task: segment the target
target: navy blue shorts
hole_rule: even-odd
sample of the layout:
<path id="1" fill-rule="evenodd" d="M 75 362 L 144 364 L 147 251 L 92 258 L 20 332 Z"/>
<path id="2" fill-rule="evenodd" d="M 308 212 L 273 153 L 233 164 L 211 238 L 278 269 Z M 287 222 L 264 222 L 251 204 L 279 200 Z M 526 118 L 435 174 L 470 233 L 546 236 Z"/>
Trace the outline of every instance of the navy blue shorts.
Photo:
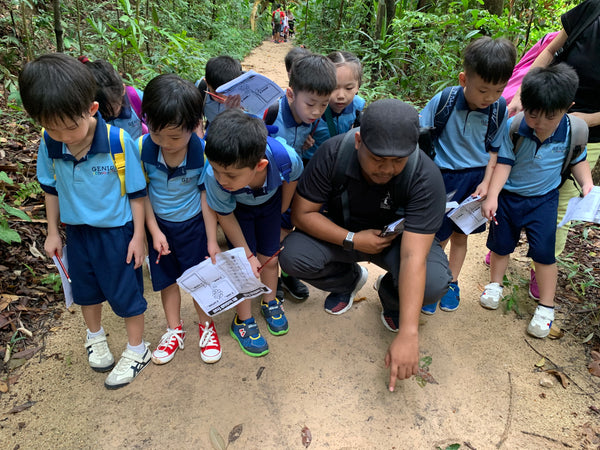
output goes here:
<path id="1" fill-rule="evenodd" d="M 124 318 L 136 316 L 145 312 L 147 304 L 143 294 L 143 279 L 141 267 L 134 270 L 134 260 L 130 264 L 126 263 L 128 247 L 133 235 L 133 221 L 121 227 L 107 228 L 99 228 L 86 225 L 66 225 L 68 253 L 69 274 L 72 280 L 72 287 L 74 303 L 85 306 L 100 304 L 107 300 L 116 315 Z"/>
<path id="2" fill-rule="evenodd" d="M 281 212 L 281 186 L 277 191 L 275 195 L 266 202 L 259 205 L 246 205 L 238 203 L 234 212 L 235 216 L 239 223 L 247 243 L 252 252 L 261 254 L 265 256 L 271 256 L 279 250 L 280 246 Z"/>
<path id="3" fill-rule="evenodd" d="M 159 228 L 165 235 L 171 252 L 167 255 L 161 255 L 160 262 L 156 264 L 158 253 L 153 247 L 152 235 L 147 231 L 149 259 L 153 290 L 159 291 L 168 287 L 176 282 L 177 278 L 181 276 L 185 270 L 203 261 L 208 256 L 206 230 L 201 212 L 194 217 L 182 222 L 171 222 L 156 217 Z"/>
<path id="4" fill-rule="evenodd" d="M 492 222 L 487 241 L 487 248 L 499 255 L 506 255 L 513 252 L 519 240 L 521 229 L 525 229 L 529 245 L 527 256 L 531 257 L 533 261 L 543 264 L 555 264 L 555 249 L 558 195 L 558 189 L 555 189 L 542 196 L 526 197 L 503 190 L 499 196 L 496 217 L 498 225 Z"/>
<path id="5" fill-rule="evenodd" d="M 446 194 L 456 190 L 456 192 L 451 200 L 460 203 L 472 194 L 483 180 L 485 173 L 485 167 L 458 170 L 443 170 L 442 174 L 445 184 Z M 451 219 L 444 215 L 444 219 L 442 225 L 435 236 L 442 242 L 446 240 L 455 232 L 465 234 Z M 474 230 L 471 234 L 482 233 L 486 228 L 485 224 Z"/>

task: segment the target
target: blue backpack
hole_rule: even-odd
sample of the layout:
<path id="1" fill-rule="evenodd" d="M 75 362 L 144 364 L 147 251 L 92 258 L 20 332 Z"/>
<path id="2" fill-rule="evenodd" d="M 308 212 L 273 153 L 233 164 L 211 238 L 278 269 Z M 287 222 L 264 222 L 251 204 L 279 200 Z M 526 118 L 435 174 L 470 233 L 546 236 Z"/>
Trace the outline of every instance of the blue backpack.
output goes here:
<path id="1" fill-rule="evenodd" d="M 283 144 L 276 139 L 269 136 L 267 138 L 267 143 L 271 149 L 271 153 L 274 159 L 279 172 L 285 181 L 289 183 L 290 179 L 290 174 L 292 170 L 292 163 L 288 153 Z"/>

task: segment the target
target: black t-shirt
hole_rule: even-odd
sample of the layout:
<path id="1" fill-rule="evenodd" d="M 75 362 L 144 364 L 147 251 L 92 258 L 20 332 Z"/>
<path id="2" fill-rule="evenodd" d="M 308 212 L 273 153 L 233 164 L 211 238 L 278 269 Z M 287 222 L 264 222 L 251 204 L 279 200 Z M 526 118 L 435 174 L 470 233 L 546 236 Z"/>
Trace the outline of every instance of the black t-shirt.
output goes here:
<path id="1" fill-rule="evenodd" d="M 349 208 L 350 216 L 348 229 L 355 232 L 366 229 L 378 229 L 398 219 L 397 208 L 404 207 L 405 230 L 421 234 L 435 234 L 441 225 L 445 211 L 445 187 L 439 168 L 422 151 L 415 171 L 405 205 L 395 205 L 392 194 L 395 181 L 402 173 L 385 185 L 369 184 L 361 173 L 356 150 L 346 171 L 348 179 L 346 186 L 349 198 Z M 327 204 L 335 190 L 332 181 L 337 153 L 344 135 L 338 135 L 324 142 L 311 159 L 300 179 L 296 190 L 302 197 L 314 203 Z"/>
<path id="2" fill-rule="evenodd" d="M 600 54 L 600 15 L 594 22 L 583 31 L 561 59 L 573 67 L 579 77 L 579 86 L 575 98 L 575 104 L 571 110 L 575 112 L 594 113 L 600 111 Z M 564 14 L 561 19 L 565 32 L 569 35 L 585 17 L 593 13 L 599 0 L 587 0 Z M 600 126 L 590 127 L 589 142 L 600 142 Z"/>

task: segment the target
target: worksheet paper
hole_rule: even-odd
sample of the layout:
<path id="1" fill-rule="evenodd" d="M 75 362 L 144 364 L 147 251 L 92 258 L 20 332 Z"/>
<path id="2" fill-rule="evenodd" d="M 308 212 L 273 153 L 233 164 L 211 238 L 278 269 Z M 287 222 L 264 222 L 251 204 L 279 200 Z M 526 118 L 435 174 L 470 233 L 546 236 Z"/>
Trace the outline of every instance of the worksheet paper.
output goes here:
<path id="1" fill-rule="evenodd" d="M 591 222 L 596 223 L 600 223 L 600 187 L 594 186 L 588 195 L 584 197 L 575 197 L 570 199 L 568 203 L 567 210 L 563 219 L 558 225 L 559 228 L 569 221 L 573 220 Z"/>
<path id="2" fill-rule="evenodd" d="M 211 260 L 207 259 L 199 264 L 185 271 L 177 280 L 179 286 L 190 294 L 207 315 L 214 316 L 235 306 L 245 299 L 253 298 L 272 291 L 255 277 L 243 248 L 235 248 L 216 255 L 216 263 L 212 264 Z"/>
<path id="3" fill-rule="evenodd" d="M 477 228 L 487 222 L 486 218 L 482 216 L 481 211 L 480 196 L 473 197 L 469 196 L 456 208 L 446 215 L 467 235 Z"/>
<path id="4" fill-rule="evenodd" d="M 252 70 L 250 70 L 231 81 L 220 86 L 215 92 L 228 96 L 239 94 L 241 97 L 241 105 L 246 111 L 259 117 L 262 119 L 264 111 L 273 103 L 275 103 L 278 99 L 284 95 L 284 91 L 276 83 L 264 76 Z"/>

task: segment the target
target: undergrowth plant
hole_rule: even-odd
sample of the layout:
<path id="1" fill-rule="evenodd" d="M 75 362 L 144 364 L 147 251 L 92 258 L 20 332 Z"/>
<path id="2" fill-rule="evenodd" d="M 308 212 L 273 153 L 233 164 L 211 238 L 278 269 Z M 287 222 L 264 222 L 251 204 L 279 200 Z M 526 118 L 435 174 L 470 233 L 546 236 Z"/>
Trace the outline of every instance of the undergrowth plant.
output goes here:
<path id="1" fill-rule="evenodd" d="M 5 201 L 6 193 L 0 193 L 0 240 L 1 240 L 8 244 L 21 242 L 21 238 L 18 232 L 10 228 L 9 219 L 11 217 L 15 217 L 27 221 L 31 221 L 30 217 L 22 211 L 12 206 Z M 13 185 L 13 180 L 4 171 L 0 171 L 0 183 L 5 183 L 9 185 Z"/>

